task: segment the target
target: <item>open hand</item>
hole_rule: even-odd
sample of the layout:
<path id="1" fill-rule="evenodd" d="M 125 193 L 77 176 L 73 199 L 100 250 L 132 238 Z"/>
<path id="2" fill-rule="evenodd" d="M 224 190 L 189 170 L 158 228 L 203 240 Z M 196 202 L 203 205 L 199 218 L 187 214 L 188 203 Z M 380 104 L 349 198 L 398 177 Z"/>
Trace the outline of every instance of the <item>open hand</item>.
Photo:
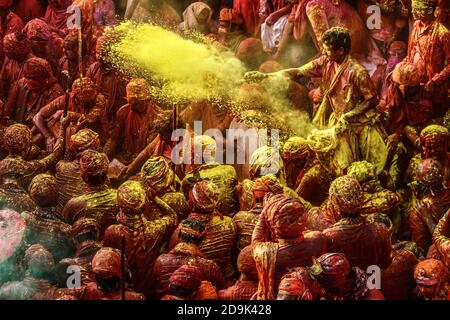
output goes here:
<path id="1" fill-rule="evenodd" d="M 245 81 L 250 83 L 253 82 L 260 82 L 268 77 L 268 75 L 260 72 L 258 71 L 251 71 L 246 73 L 245 72 L 244 79 Z"/>

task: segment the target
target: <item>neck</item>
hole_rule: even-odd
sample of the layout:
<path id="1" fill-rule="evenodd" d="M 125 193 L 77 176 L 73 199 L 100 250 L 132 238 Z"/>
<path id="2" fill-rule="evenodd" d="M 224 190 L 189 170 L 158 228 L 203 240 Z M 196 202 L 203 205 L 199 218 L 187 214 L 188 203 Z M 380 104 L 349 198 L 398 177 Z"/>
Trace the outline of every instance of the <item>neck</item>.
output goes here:
<path id="1" fill-rule="evenodd" d="M 339 59 L 337 60 L 336 61 L 337 64 L 340 65 L 344 63 L 347 59 L 348 58 L 348 54 L 346 55 L 345 55 Z"/>

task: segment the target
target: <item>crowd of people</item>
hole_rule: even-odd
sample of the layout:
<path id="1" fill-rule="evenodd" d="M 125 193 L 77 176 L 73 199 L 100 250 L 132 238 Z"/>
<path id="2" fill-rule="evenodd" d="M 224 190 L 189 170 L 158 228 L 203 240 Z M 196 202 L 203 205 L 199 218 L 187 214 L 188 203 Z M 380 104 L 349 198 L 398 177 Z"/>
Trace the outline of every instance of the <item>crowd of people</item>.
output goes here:
<path id="1" fill-rule="evenodd" d="M 240 0 L 229 1 L 91 0 L 0 0 L 0 278 L 0 299 L 45 300 L 276 300 L 450 300 L 450 193 L 449 189 L 450 7 L 448 0 Z M 278 148 L 263 146 L 255 151 L 245 165 L 218 163 L 220 141 L 206 135 L 190 135 L 193 161 L 188 164 L 175 163 L 172 153 L 177 142 L 172 140 L 172 131 L 202 121 L 204 130 L 216 127 L 223 132 L 234 127 L 254 125 L 244 117 L 207 99 L 189 102 L 177 112 L 155 99 L 148 79 L 127 77 L 106 58 L 112 40 L 103 32 L 125 20 L 156 24 L 187 38 L 194 31 L 213 41 L 220 50 L 231 51 L 248 70 L 238 91 L 247 98 L 248 114 L 265 114 L 271 80 L 282 77 L 291 83 L 285 95 L 290 107 L 307 113 L 315 129 L 309 136 L 290 136 Z M 68 23 L 73 6 L 81 10 L 81 25 L 79 30 Z"/>

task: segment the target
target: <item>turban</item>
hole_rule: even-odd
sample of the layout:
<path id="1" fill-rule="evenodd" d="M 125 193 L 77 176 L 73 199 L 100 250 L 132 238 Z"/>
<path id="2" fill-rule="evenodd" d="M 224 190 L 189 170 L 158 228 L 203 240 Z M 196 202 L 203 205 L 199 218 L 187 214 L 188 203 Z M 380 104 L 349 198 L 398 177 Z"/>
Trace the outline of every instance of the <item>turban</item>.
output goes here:
<path id="1" fill-rule="evenodd" d="M 267 221 L 273 230 L 282 238 L 286 239 L 299 237 L 305 229 L 306 217 L 306 209 L 299 200 L 290 196 L 283 194 L 269 196 L 264 205 L 262 214 L 265 214 Z"/>
<path id="2" fill-rule="evenodd" d="M 9 8 L 13 5 L 13 0 L 0 0 L 0 8 L 8 9 Z"/>
<path id="3" fill-rule="evenodd" d="M 199 30 L 200 25 L 197 19 L 202 15 L 205 21 L 204 25 L 209 25 L 211 20 L 212 13 L 212 9 L 205 3 L 201 2 L 194 2 L 186 8 L 186 9 L 183 13 L 183 22 L 185 30 Z"/>
<path id="4" fill-rule="evenodd" d="M 143 183 L 146 188 L 150 188 L 156 191 L 164 190 L 168 188 L 174 184 L 175 175 L 173 171 L 170 167 L 167 161 L 161 156 L 154 156 L 147 160 L 141 169 L 141 174 Z"/>
<path id="5" fill-rule="evenodd" d="M 78 6 L 81 11 L 82 17 L 82 22 L 83 30 L 85 26 L 90 26 L 93 22 L 95 7 L 94 0 L 75 0 L 72 5 L 74 6 Z"/>
<path id="6" fill-rule="evenodd" d="M 28 269 L 32 274 L 39 273 L 50 272 L 54 266 L 54 260 L 52 254 L 45 248 L 39 244 L 33 244 L 25 251 L 24 258 L 24 262 Z"/>
<path id="7" fill-rule="evenodd" d="M 256 179 L 253 185 L 252 192 L 258 191 L 260 192 L 278 194 L 283 193 L 283 187 L 276 176 L 272 174 L 269 174 L 257 179 Z"/>
<path id="8" fill-rule="evenodd" d="M 282 162 L 281 158 L 277 149 L 267 146 L 259 148 L 252 154 L 250 161 L 250 167 L 249 172 L 251 177 L 255 178 L 259 176 L 263 176 L 271 173 L 276 175 L 282 167 Z"/>
<path id="9" fill-rule="evenodd" d="M 362 207 L 364 199 L 363 198 L 363 191 L 360 185 L 357 180 L 349 176 L 343 176 L 336 179 L 332 182 L 330 186 L 329 193 L 331 200 L 335 201 L 338 206 L 341 213 L 349 213 L 358 214 L 361 207 Z"/>
<path id="10" fill-rule="evenodd" d="M 29 52 L 29 45 L 25 36 L 22 32 L 16 32 L 14 33 L 10 33 L 5 36 L 3 40 L 3 47 L 6 54 L 10 54 L 13 58 L 24 56 Z"/>
<path id="11" fill-rule="evenodd" d="M 127 84 L 126 89 L 126 91 L 127 99 L 136 98 L 134 99 L 142 100 L 146 100 L 150 99 L 151 96 L 150 89 L 149 85 L 145 79 L 139 78 L 135 78 L 137 79 L 133 79 Z"/>
<path id="12" fill-rule="evenodd" d="M 194 208 L 207 213 L 212 212 L 216 207 L 219 197 L 218 191 L 217 190 L 217 186 L 213 183 L 204 179 L 203 181 L 197 182 L 194 186 L 189 193 L 189 200 L 192 204 Z"/>
<path id="13" fill-rule="evenodd" d="M 288 159 L 293 159 L 304 155 L 305 154 L 309 151 L 308 145 L 305 139 L 301 137 L 299 137 L 293 136 L 295 137 L 291 137 L 284 143 L 282 153 L 283 151 L 283 159 L 290 160 Z"/>
<path id="14" fill-rule="evenodd" d="M 73 50 L 78 50 L 79 40 L 79 35 L 77 30 L 70 30 L 69 32 L 64 39 L 64 47 L 69 49 L 69 48 Z M 82 39 L 82 48 L 84 48 L 86 47 L 85 42 L 86 40 L 83 34 Z"/>
<path id="15" fill-rule="evenodd" d="M 24 69 L 26 77 L 31 79 L 40 79 L 49 78 L 53 77 L 53 75 L 50 64 L 44 59 L 36 57 L 32 57 L 25 62 Z"/>
<path id="16" fill-rule="evenodd" d="M 285 275 L 281 280 L 278 290 L 278 294 L 281 295 L 297 296 L 300 297 L 296 300 L 313 300 L 313 297 L 307 285 L 302 280 L 298 275 L 297 272 L 290 272 Z"/>
<path id="17" fill-rule="evenodd" d="M 31 143 L 32 135 L 30 129 L 26 126 L 22 124 L 13 124 L 7 128 L 4 134 L 4 141 L 6 150 L 13 154 L 21 154 L 28 151 Z"/>
<path id="18" fill-rule="evenodd" d="M 59 192 L 58 185 L 56 179 L 52 175 L 46 174 L 39 174 L 33 178 L 29 186 L 29 192 L 31 197 L 39 206 L 43 207 L 50 206 L 56 204 L 59 196 Z"/>
<path id="19" fill-rule="evenodd" d="M 279 71 L 283 69 L 281 64 L 274 60 L 269 60 L 265 62 L 259 67 L 259 71 L 263 73 L 270 73 Z"/>
<path id="20" fill-rule="evenodd" d="M 445 279 L 446 271 L 444 264 L 440 260 L 432 259 L 427 259 L 420 262 L 415 266 L 414 273 L 414 278 L 417 284 L 426 286 L 430 286 L 435 285 Z"/>
<path id="21" fill-rule="evenodd" d="M 421 161 L 418 165 L 416 171 L 416 176 L 419 181 L 428 187 L 437 187 L 443 184 L 444 180 L 444 171 L 442 166 L 439 161 L 430 158 Z"/>
<path id="22" fill-rule="evenodd" d="M 326 253 L 319 257 L 317 261 L 319 263 L 322 270 L 319 277 L 321 283 L 325 284 L 326 287 L 330 288 L 334 287 L 339 286 L 344 283 L 351 270 L 350 261 L 341 253 Z"/>
<path id="23" fill-rule="evenodd" d="M 222 8 L 220 12 L 219 21 L 229 22 L 236 25 L 241 25 L 244 23 L 244 19 L 243 18 L 236 10 L 229 8 Z"/>
<path id="24" fill-rule="evenodd" d="M 238 49 L 237 47 L 236 56 L 237 58 L 245 63 L 250 64 L 256 60 L 258 60 L 264 52 L 263 50 L 263 46 L 262 41 L 256 38 L 247 38 L 240 43 Z"/>
<path id="25" fill-rule="evenodd" d="M 422 130 L 420 134 L 420 140 L 422 144 L 427 142 L 431 143 L 438 142 L 447 142 L 449 138 L 449 132 L 445 127 L 438 125 L 429 125 Z"/>
<path id="26" fill-rule="evenodd" d="M 200 164 L 200 158 L 205 162 L 210 162 L 215 160 L 216 158 L 217 144 L 215 140 L 211 137 L 206 135 L 198 135 L 193 138 L 192 149 L 193 154 L 195 160 L 196 158 L 195 164 Z M 201 152 L 201 154 L 197 153 Z"/>
<path id="27" fill-rule="evenodd" d="M 95 219 L 89 218 L 81 218 L 76 221 L 72 226 L 72 237 L 76 237 L 82 235 L 86 233 L 94 232 L 98 234 L 99 233 L 100 227 L 98 223 Z"/>
<path id="28" fill-rule="evenodd" d="M 194 300 L 217 300 L 218 298 L 217 292 L 215 288 L 210 281 L 202 281 L 195 295 Z"/>
<path id="29" fill-rule="evenodd" d="M 250 245 L 242 249 L 239 254 L 237 260 L 237 267 L 240 273 L 244 274 L 252 279 L 256 279 L 258 278 L 255 260 L 254 261 L 253 254 L 253 247 Z"/>
<path id="30" fill-rule="evenodd" d="M 40 19 L 36 18 L 28 22 L 25 26 L 23 30 L 24 34 L 25 33 L 28 40 L 33 39 L 37 39 L 47 41 L 50 39 L 51 35 L 50 29 L 47 23 L 44 21 Z"/>
<path id="31" fill-rule="evenodd" d="M 90 129 L 82 129 L 70 137 L 69 146 L 72 151 L 76 154 L 78 154 L 88 149 L 97 150 L 100 144 L 99 135 L 95 132 Z"/>
<path id="32" fill-rule="evenodd" d="M 82 174 L 84 173 L 93 176 L 100 176 L 106 174 L 108 170 L 109 161 L 107 156 L 103 153 L 98 152 L 93 150 L 87 150 L 82 153 L 80 159 L 80 170 Z"/>
<path id="33" fill-rule="evenodd" d="M 420 73 L 415 65 L 405 61 L 404 61 L 397 64 L 393 72 L 392 77 L 393 81 L 401 85 L 411 86 L 412 87 L 420 85 Z"/>
<path id="34" fill-rule="evenodd" d="M 74 95 L 78 96 L 82 95 L 82 97 L 88 97 L 91 99 L 96 97 L 98 92 L 97 91 L 97 87 L 93 81 L 88 77 L 82 77 L 84 78 L 79 78 L 75 80 L 72 86 L 72 91 Z"/>
<path id="35" fill-rule="evenodd" d="M 201 240 L 203 236 L 203 233 L 205 229 L 205 227 L 202 221 L 198 219 L 192 218 L 188 218 L 184 220 L 183 220 L 181 224 L 180 225 L 180 237 L 181 235 L 182 234 L 187 235 L 195 239 L 197 239 Z"/>
<path id="36" fill-rule="evenodd" d="M 184 217 L 187 212 L 187 202 L 185 197 L 183 193 L 179 192 L 166 192 L 161 198 L 162 202 L 163 201 L 179 215 L 179 216 Z"/>
<path id="37" fill-rule="evenodd" d="M 144 206 L 146 202 L 146 194 L 140 182 L 136 181 L 127 181 L 121 185 L 118 189 L 117 200 L 119 207 L 126 212 L 139 212 Z"/>
<path id="38" fill-rule="evenodd" d="M 189 265 L 183 265 L 173 272 L 173 273 L 169 279 L 169 283 L 177 286 L 178 287 L 190 290 L 196 291 L 199 287 L 201 283 L 201 271 L 198 267 Z"/>
<path id="39" fill-rule="evenodd" d="M 98 277 L 104 279 L 108 279 L 114 276 L 122 279 L 121 269 L 122 271 L 121 258 L 121 251 L 115 248 L 103 247 L 96 253 L 91 262 L 92 268 L 93 273 Z"/>
<path id="40" fill-rule="evenodd" d="M 366 161 L 360 161 L 358 162 L 354 162 L 348 167 L 347 171 L 347 175 L 354 179 L 355 179 L 361 184 L 376 179 L 376 169 L 374 165 L 373 164 Z"/>

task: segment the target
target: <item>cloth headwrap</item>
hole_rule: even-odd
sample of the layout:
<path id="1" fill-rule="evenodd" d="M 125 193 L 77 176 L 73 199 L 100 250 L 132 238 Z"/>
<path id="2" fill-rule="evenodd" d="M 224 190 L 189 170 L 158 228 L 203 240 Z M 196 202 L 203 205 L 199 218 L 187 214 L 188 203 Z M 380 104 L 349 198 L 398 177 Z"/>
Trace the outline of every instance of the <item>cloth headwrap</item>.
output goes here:
<path id="1" fill-rule="evenodd" d="M 50 64 L 44 59 L 36 57 L 32 57 L 25 62 L 24 68 L 25 74 L 27 78 L 53 78 L 53 75 Z"/>
<path id="2" fill-rule="evenodd" d="M 279 194 L 283 192 L 283 187 L 276 176 L 272 174 L 269 174 L 257 179 L 256 179 L 253 185 L 252 192 L 258 191 L 268 193 Z"/>
<path id="3" fill-rule="evenodd" d="M 274 230 L 279 237 L 286 239 L 295 238 L 301 235 L 301 233 L 305 230 L 306 216 L 306 209 L 298 199 L 284 194 L 275 195 L 269 196 L 264 205 L 262 214 L 265 214 L 270 227 Z"/>
<path id="4" fill-rule="evenodd" d="M 97 252 L 92 260 L 92 270 L 94 274 L 100 278 L 105 279 L 115 276 L 122 279 L 121 266 L 121 253 L 118 249 L 106 247 L 103 247 Z"/>
<path id="5" fill-rule="evenodd" d="M 141 169 L 142 180 L 145 187 L 150 188 L 156 191 L 163 190 L 169 187 L 174 184 L 175 175 L 173 171 L 164 157 L 160 156 L 154 156 L 147 160 Z"/>
<path id="6" fill-rule="evenodd" d="M 78 154 L 88 149 L 96 150 L 99 148 L 100 142 L 98 133 L 97 133 L 90 129 L 85 128 L 70 136 L 69 147 L 74 153 Z"/>
<path id="7" fill-rule="evenodd" d="M 54 266 L 54 260 L 52 254 L 45 248 L 39 244 L 33 244 L 25 251 L 24 258 L 24 263 L 30 271 L 45 272 L 50 272 Z"/>
<path id="8" fill-rule="evenodd" d="M 236 25 L 240 25 L 244 24 L 244 22 L 243 18 L 236 10 L 229 8 L 223 8 L 220 12 L 219 21 L 229 22 Z"/>
<path id="9" fill-rule="evenodd" d="M 421 161 L 418 165 L 416 171 L 416 176 L 419 181 L 424 184 L 428 187 L 436 187 L 441 185 L 444 181 L 444 170 L 442 166 L 439 161 L 430 158 Z"/>
<path id="10" fill-rule="evenodd" d="M 47 23 L 44 21 L 40 19 L 36 18 L 28 22 L 25 26 L 23 30 L 24 34 L 25 33 L 28 40 L 32 39 L 38 39 L 42 40 L 47 41 L 51 38 L 51 34 L 50 29 Z"/>
<path id="11" fill-rule="evenodd" d="M 25 56 L 30 50 L 28 42 L 24 34 L 20 32 L 16 32 L 14 33 L 10 33 L 5 36 L 3 40 L 3 48 L 5 52 L 5 53 L 9 54 L 14 57 L 23 56 Z"/>
<path id="12" fill-rule="evenodd" d="M 350 165 L 347 170 L 347 175 L 355 179 L 361 184 L 367 182 L 376 178 L 376 169 L 374 165 L 373 164 L 366 161 L 358 161 L 360 162 L 355 162 Z"/>
<path id="13" fill-rule="evenodd" d="M 69 48 L 73 50 L 78 50 L 79 40 L 78 31 L 74 29 L 72 31 L 71 29 L 64 39 L 64 46 L 65 48 Z M 82 39 L 82 45 L 84 49 L 85 47 L 85 42 L 86 40 L 83 34 Z"/>
<path id="14" fill-rule="evenodd" d="M 8 9 L 9 8 L 13 5 L 13 0 L 0 0 L 0 8 Z"/>
<path id="15" fill-rule="evenodd" d="M 278 294 L 281 295 L 298 296 L 298 300 L 313 300 L 312 294 L 309 289 L 306 285 L 302 280 L 302 279 L 298 277 L 296 272 L 291 272 L 282 277 L 278 290 Z"/>
<path id="16" fill-rule="evenodd" d="M 283 159 L 288 160 L 304 156 L 309 150 L 307 142 L 304 138 L 295 136 L 294 137 L 290 137 L 284 144 L 282 154 Z"/>
<path id="17" fill-rule="evenodd" d="M 206 212 L 208 213 L 213 211 L 216 207 L 219 197 L 217 190 L 216 184 L 206 180 L 202 180 L 204 181 L 197 182 L 194 186 L 189 193 L 189 200 L 195 208 L 202 212 Z"/>
<path id="18" fill-rule="evenodd" d="M 274 148 L 266 146 L 259 148 L 252 154 L 250 161 L 250 170 L 249 168 L 250 177 L 255 178 L 258 176 L 263 176 L 271 173 L 277 175 L 282 168 L 282 161 L 278 151 Z"/>
<path id="19" fill-rule="evenodd" d="M 281 64 L 274 60 L 269 60 L 265 62 L 259 67 L 259 71 L 263 73 L 270 73 L 279 71 L 283 69 Z"/>
<path id="20" fill-rule="evenodd" d="M 205 135 L 198 135 L 193 138 L 192 149 L 192 153 L 195 159 L 200 159 L 200 154 L 203 162 L 208 162 L 216 160 L 217 145 L 216 141 L 212 137 Z M 201 154 L 198 153 L 201 152 Z"/>
<path id="21" fill-rule="evenodd" d="M 78 96 L 83 93 L 83 96 L 90 96 L 95 97 L 97 94 L 97 87 L 95 83 L 88 77 L 82 77 L 84 78 L 79 78 L 75 80 L 72 86 L 72 93 L 77 96 Z"/>
<path id="22" fill-rule="evenodd" d="M 257 278 L 257 275 L 255 262 L 253 258 L 253 249 L 251 245 L 249 245 L 241 250 L 238 256 L 237 261 L 237 267 L 240 273 L 245 275 L 250 276 L 253 278 Z"/>
<path id="23" fill-rule="evenodd" d="M 133 79 L 127 84 L 126 88 L 126 91 L 127 99 L 134 98 L 138 99 L 139 100 L 148 100 L 151 96 L 150 87 L 148 83 L 145 79 L 139 78 L 135 78 L 137 79 Z"/>
<path id="24" fill-rule="evenodd" d="M 46 174 L 39 174 L 33 178 L 29 186 L 29 192 L 32 199 L 40 206 L 44 207 L 50 205 L 56 204 L 59 196 L 59 192 L 58 185 L 56 179 L 52 175 Z"/>
<path id="25" fill-rule="evenodd" d="M 83 234 L 92 232 L 99 233 L 100 227 L 98 223 L 95 219 L 89 218 L 81 218 L 76 221 L 72 226 L 71 233 L 72 233 L 72 237 L 76 237 Z"/>
<path id="26" fill-rule="evenodd" d="M 194 297 L 194 300 L 216 300 L 218 299 L 217 292 L 215 288 L 210 281 L 202 281 Z"/>
<path id="27" fill-rule="evenodd" d="M 421 285 L 430 286 L 435 285 L 442 281 L 445 277 L 446 270 L 444 264 L 440 260 L 434 259 L 427 259 L 420 262 L 415 266 L 414 273 L 414 278 L 417 284 Z"/>
<path id="28" fill-rule="evenodd" d="M 201 277 L 202 279 L 201 271 L 198 267 L 189 265 L 183 265 L 174 272 L 169 279 L 169 283 L 173 284 L 177 286 L 185 289 L 196 290 L 198 289 L 201 283 Z"/>
<path id="29" fill-rule="evenodd" d="M 140 182 L 136 181 L 127 181 L 121 185 L 118 189 L 117 200 L 119 207 L 127 212 L 139 212 L 144 206 L 146 202 L 146 194 Z"/>
<path id="30" fill-rule="evenodd" d="M 6 150 L 13 154 L 20 154 L 28 150 L 30 146 L 32 137 L 32 133 L 28 127 L 22 124 L 13 124 L 7 128 L 5 132 L 3 137 L 5 145 Z"/>
<path id="31" fill-rule="evenodd" d="M 420 85 L 420 73 L 415 65 L 405 61 L 403 61 L 396 65 L 392 75 L 392 80 L 397 83 L 401 85 L 405 85 L 413 87 Z"/>
<path id="32" fill-rule="evenodd" d="M 432 143 L 437 142 L 447 142 L 449 138 L 449 132 L 445 127 L 438 125 L 429 125 L 422 130 L 420 134 L 420 140 L 422 144 L 428 142 Z"/>
<path id="33" fill-rule="evenodd" d="M 363 191 L 360 185 L 357 180 L 349 176 L 343 176 L 336 179 L 332 182 L 330 186 L 329 191 L 330 198 L 333 198 L 337 203 L 341 212 L 345 213 L 349 213 L 358 214 L 361 207 L 362 207 L 364 199 L 363 198 Z"/>
<path id="34" fill-rule="evenodd" d="M 92 176 L 99 176 L 107 173 L 108 169 L 109 162 L 108 158 L 105 153 L 100 153 L 96 151 L 90 149 L 83 152 L 80 158 L 80 170 L 82 173 L 86 173 Z"/>
<path id="35" fill-rule="evenodd" d="M 249 64 L 253 62 L 260 55 L 263 53 L 263 46 L 262 41 L 256 38 L 248 38 L 241 42 L 236 52 L 236 56 L 237 58 L 245 63 Z"/>
<path id="36" fill-rule="evenodd" d="M 350 261 L 341 253 L 327 253 L 319 257 L 317 261 L 319 263 L 322 270 L 319 277 L 321 283 L 323 283 L 328 287 L 335 287 L 341 285 L 345 280 L 349 274 L 351 270 Z"/>
<path id="37" fill-rule="evenodd" d="M 208 11 L 208 15 L 206 20 L 205 21 L 205 25 L 209 25 L 210 23 L 211 18 L 212 14 L 212 10 L 208 5 L 203 2 L 194 2 L 186 8 L 186 9 L 183 13 L 183 17 L 184 29 L 187 30 L 196 30 L 199 26 L 199 24 L 197 20 L 200 13 L 206 10 Z"/>

